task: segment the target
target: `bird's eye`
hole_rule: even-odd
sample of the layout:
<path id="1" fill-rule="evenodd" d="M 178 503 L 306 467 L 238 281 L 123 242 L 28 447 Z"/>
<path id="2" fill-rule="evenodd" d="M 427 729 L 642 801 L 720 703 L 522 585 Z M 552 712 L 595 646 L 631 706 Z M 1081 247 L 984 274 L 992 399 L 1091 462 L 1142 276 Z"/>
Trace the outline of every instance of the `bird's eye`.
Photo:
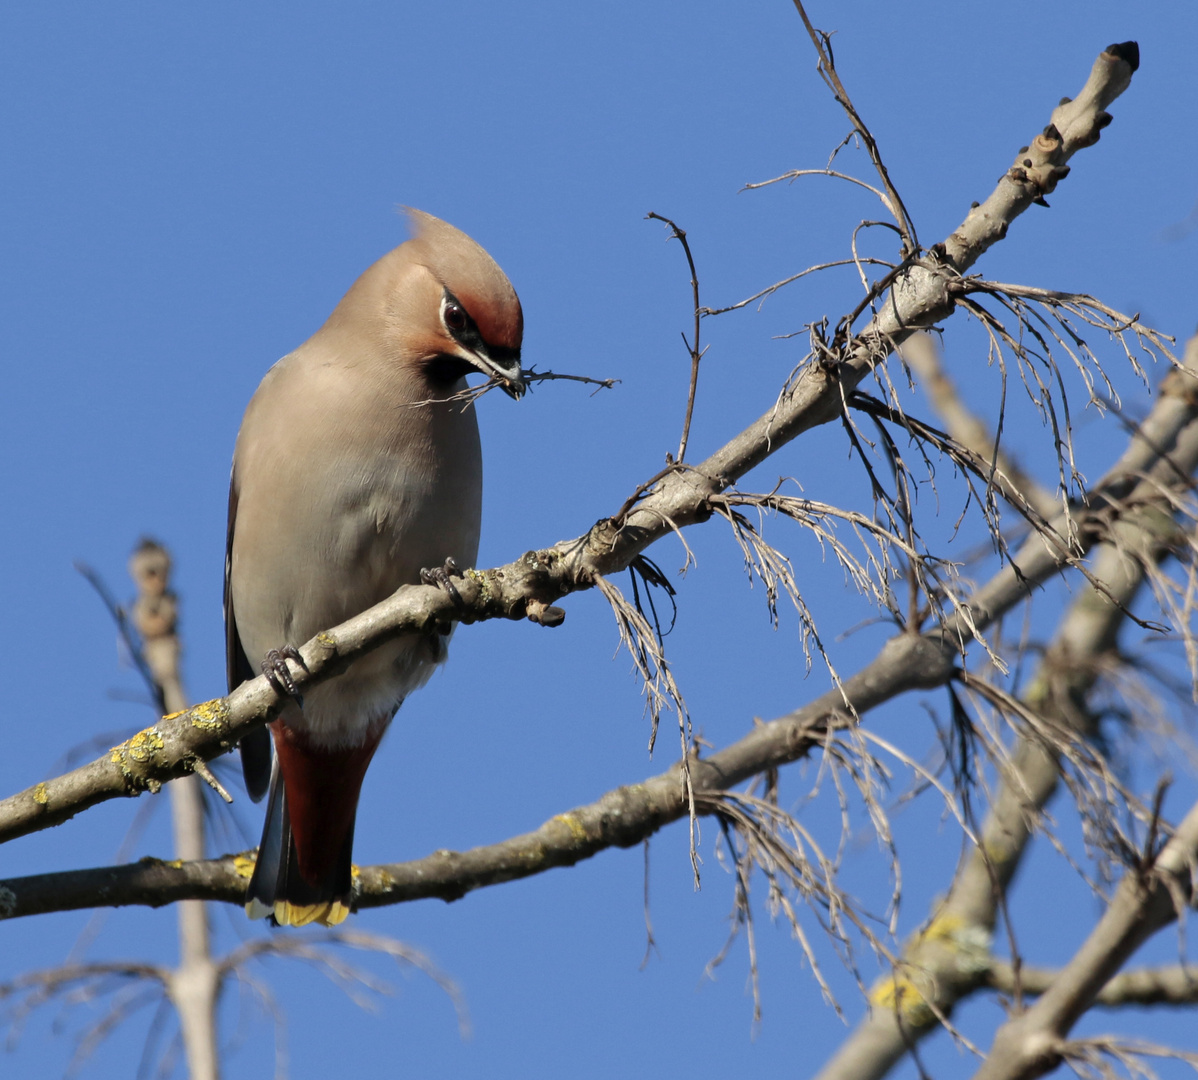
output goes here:
<path id="1" fill-rule="evenodd" d="M 466 330 L 468 320 L 465 311 L 455 303 L 447 303 L 443 310 L 443 319 L 448 329 L 457 332 Z"/>

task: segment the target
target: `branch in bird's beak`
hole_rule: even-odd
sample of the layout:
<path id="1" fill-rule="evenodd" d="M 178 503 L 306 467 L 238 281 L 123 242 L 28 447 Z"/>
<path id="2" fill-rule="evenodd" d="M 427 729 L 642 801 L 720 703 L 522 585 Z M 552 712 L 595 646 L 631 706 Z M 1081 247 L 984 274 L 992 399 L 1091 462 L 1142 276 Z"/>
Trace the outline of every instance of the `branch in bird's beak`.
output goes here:
<path id="1" fill-rule="evenodd" d="M 602 379 L 549 371 L 540 372 L 534 368 L 522 369 L 515 375 L 497 370 L 493 362 L 489 362 L 484 372 L 488 377 L 486 381 L 474 386 L 470 386 L 447 398 L 428 399 L 410 403 L 408 407 L 416 407 L 447 402 L 459 402 L 466 406 L 471 405 L 484 395 L 494 389 L 499 388 L 515 399 L 519 399 L 537 382 L 557 380 L 566 380 L 594 385 L 596 394 L 603 389 L 613 389 L 621 380 L 613 378 Z M 482 370 L 481 364 L 474 364 Z"/>
<path id="2" fill-rule="evenodd" d="M 527 390 L 527 385 L 520 362 L 518 350 L 512 350 L 514 357 L 509 361 L 503 364 L 484 350 L 472 351 L 472 359 L 476 366 L 506 393 L 515 400 L 519 400 Z"/>

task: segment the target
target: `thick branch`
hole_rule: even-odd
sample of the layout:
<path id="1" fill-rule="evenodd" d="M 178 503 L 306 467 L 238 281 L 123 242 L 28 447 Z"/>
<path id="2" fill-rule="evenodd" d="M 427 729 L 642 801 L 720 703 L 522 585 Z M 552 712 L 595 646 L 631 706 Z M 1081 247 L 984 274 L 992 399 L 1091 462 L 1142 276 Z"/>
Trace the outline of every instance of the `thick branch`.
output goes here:
<path id="1" fill-rule="evenodd" d="M 1126 89 L 1139 65 L 1139 48 L 1134 41 L 1109 46 L 1096 60 L 1089 77 L 1076 99 L 1064 98 L 1052 114 L 1050 124 L 1022 150 L 993 193 L 982 204 L 975 204 L 967 217 L 944 245 L 947 258 L 962 274 L 991 246 L 1005 237 L 1010 223 L 1032 205 L 1041 202 L 1071 170 L 1066 164 L 1078 150 L 1094 145 L 1113 118 L 1104 110 Z"/>
<path id="2" fill-rule="evenodd" d="M 688 812 L 679 763 L 642 783 L 616 789 L 592 804 L 556 816 L 536 830 L 498 844 L 461 853 L 441 851 L 415 862 L 362 868 L 359 878 L 358 908 L 433 897 L 452 901 L 475 889 L 570 865 L 612 846 L 631 846 Z M 945 681 L 952 673 L 952 658 L 941 643 L 908 636 L 893 639 L 871 665 L 844 684 L 844 696 L 835 689 L 794 713 L 757 728 L 740 741 L 706 759 L 690 761 L 695 792 L 724 790 L 772 765 L 795 760 L 820 743 L 828 727 L 849 722 L 844 706 L 845 695 L 860 713 L 906 690 Z M 137 904 L 156 906 L 184 899 L 222 900 L 240 905 L 253 863 L 253 853 L 178 865 L 148 858 L 134 864 L 0 880 L 0 917 L 15 917 L 58 910 Z"/>

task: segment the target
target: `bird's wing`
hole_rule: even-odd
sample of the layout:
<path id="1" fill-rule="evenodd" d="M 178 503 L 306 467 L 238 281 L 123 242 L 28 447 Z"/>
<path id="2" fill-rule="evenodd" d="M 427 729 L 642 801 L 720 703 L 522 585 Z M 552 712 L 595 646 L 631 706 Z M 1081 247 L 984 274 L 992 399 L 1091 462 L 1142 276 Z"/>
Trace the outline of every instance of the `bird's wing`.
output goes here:
<path id="1" fill-rule="evenodd" d="M 226 639 L 227 685 L 230 692 L 246 680 L 254 678 L 256 674 L 243 648 L 237 628 L 233 605 L 231 577 L 233 542 L 238 501 L 238 487 L 235 471 L 230 481 L 224 587 L 224 608 Z M 240 744 L 244 783 L 253 802 L 259 802 L 268 791 L 271 775 L 271 741 L 268 729 L 263 725 L 242 738 Z"/>

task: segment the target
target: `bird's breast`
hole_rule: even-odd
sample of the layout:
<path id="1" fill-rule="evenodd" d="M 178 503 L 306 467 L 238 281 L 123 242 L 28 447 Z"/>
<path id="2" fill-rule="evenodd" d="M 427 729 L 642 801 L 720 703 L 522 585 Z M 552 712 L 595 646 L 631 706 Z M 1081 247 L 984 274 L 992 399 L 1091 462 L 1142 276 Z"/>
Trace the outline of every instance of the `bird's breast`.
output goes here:
<path id="1" fill-rule="evenodd" d="M 418 583 L 421 568 L 441 565 L 451 556 L 462 566 L 473 566 L 477 553 L 481 515 L 482 465 L 474 410 L 442 403 L 422 404 L 390 400 L 378 394 L 366 399 L 327 391 L 290 399 L 280 416 L 275 402 L 288 396 L 275 392 L 266 402 L 252 401 L 239 438 L 234 467 L 239 503 L 233 538 L 231 585 L 237 627 L 249 661 L 254 665 L 271 649 L 304 642 L 386 598 L 402 585 Z M 336 742 L 383 713 L 389 716 L 406 694 L 426 680 L 445 653 L 443 644 L 409 637 L 388 644 L 307 695 L 302 722 Z"/>

